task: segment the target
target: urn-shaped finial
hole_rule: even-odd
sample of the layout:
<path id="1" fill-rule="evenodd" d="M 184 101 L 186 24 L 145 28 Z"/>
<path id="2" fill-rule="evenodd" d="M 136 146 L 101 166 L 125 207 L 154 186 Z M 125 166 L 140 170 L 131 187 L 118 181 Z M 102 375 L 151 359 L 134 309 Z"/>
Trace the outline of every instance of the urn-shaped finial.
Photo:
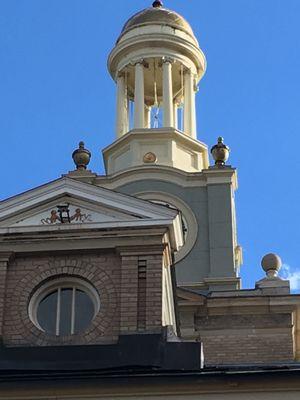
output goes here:
<path id="1" fill-rule="evenodd" d="M 88 164 L 89 164 L 91 156 L 91 154 L 89 150 L 85 149 L 84 144 L 85 143 L 81 141 L 79 144 L 79 148 L 74 151 L 72 155 L 72 157 L 77 169 L 80 170 L 86 169 Z"/>
<path id="2" fill-rule="evenodd" d="M 218 166 L 224 166 L 229 157 L 230 149 L 229 147 L 224 144 L 224 139 L 221 137 L 218 138 L 218 143 L 212 147 L 211 151 L 213 158 L 215 161 L 215 165 Z"/>

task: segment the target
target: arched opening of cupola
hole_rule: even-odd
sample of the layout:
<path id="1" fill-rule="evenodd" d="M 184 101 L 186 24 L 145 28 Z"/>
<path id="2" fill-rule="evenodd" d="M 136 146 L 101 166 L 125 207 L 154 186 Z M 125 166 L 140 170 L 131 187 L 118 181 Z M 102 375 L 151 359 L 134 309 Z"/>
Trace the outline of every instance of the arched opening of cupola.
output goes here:
<path id="1" fill-rule="evenodd" d="M 155 57 L 144 58 L 132 61 L 120 69 L 116 79 L 117 83 L 117 136 L 120 137 L 127 133 L 130 129 L 136 129 L 175 128 L 196 139 L 196 127 L 195 94 L 197 86 L 197 75 L 195 70 L 192 66 L 188 66 L 180 60 L 170 57 L 161 56 Z"/>

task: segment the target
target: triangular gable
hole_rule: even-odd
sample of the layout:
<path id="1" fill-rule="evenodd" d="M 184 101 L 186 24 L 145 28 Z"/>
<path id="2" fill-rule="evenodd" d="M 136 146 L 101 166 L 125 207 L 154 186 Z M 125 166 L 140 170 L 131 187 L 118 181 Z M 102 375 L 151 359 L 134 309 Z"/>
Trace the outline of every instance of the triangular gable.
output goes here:
<path id="1" fill-rule="evenodd" d="M 126 195 L 110 190 L 65 177 L 34 189 L 1 202 L 0 203 L 0 227 L 23 226 L 51 225 L 60 223 L 59 205 L 68 205 L 70 221 L 68 222 L 75 224 L 103 223 L 117 221 L 136 221 L 147 220 L 151 221 L 160 220 L 174 220 L 177 214 L 174 210 Z"/>
<path id="2" fill-rule="evenodd" d="M 8 222 L 7 218 L 2 224 L 0 221 L 0 228 L 3 224 L 14 227 L 25 226 L 52 225 L 57 225 L 62 223 L 62 218 L 67 214 L 60 215 L 59 208 L 62 205 L 67 206 L 68 213 L 67 220 L 68 223 L 77 224 L 102 223 L 116 221 L 133 221 L 141 218 L 127 213 L 126 213 L 99 205 L 91 205 L 84 201 L 65 196 L 64 196 L 44 205 L 36 208 L 35 210 L 31 210 L 24 213 L 18 214 L 10 219 Z"/>

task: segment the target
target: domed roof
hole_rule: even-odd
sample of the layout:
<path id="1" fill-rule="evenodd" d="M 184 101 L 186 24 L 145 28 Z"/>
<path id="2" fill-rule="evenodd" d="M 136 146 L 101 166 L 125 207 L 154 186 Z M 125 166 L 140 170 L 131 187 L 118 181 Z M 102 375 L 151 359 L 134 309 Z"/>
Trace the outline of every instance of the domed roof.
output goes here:
<path id="1" fill-rule="evenodd" d="M 169 26 L 173 28 L 181 30 L 185 32 L 194 37 L 193 31 L 190 25 L 182 16 L 175 12 L 165 8 L 160 5 L 154 5 L 157 2 L 154 2 L 153 7 L 150 7 L 143 10 L 132 16 L 125 24 L 121 32 L 121 36 L 128 31 L 135 28 L 140 26 L 151 25 L 164 25 Z"/>

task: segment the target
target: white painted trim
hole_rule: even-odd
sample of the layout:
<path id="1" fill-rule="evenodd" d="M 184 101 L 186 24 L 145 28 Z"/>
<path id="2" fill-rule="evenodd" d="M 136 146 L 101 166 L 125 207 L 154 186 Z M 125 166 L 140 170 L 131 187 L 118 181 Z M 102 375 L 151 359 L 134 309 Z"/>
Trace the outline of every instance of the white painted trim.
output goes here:
<path id="1" fill-rule="evenodd" d="M 133 167 L 108 176 L 99 176 L 94 180 L 94 184 L 114 190 L 129 183 L 147 179 L 157 180 L 165 182 L 171 182 L 183 188 L 190 187 L 206 187 L 208 184 L 207 180 L 209 180 L 209 184 L 225 184 L 227 183 L 232 184 L 233 190 L 237 190 L 237 174 L 234 168 L 227 169 L 219 174 L 215 169 L 216 176 L 219 175 L 217 179 L 215 179 L 209 175 L 209 179 L 207 172 L 210 173 L 210 170 L 203 170 L 202 172 L 194 172 L 192 173 L 171 167 L 159 165 L 151 166 L 145 166 Z"/>
<path id="2" fill-rule="evenodd" d="M 116 80 L 116 72 L 135 58 L 141 58 L 167 56 L 172 56 L 178 58 L 185 58 L 188 63 L 193 65 L 193 69 L 197 72 L 198 80 L 202 78 L 206 70 L 206 59 L 204 54 L 200 48 L 196 39 L 191 36 L 177 33 L 181 31 L 172 29 L 167 30 L 162 26 L 158 33 L 157 28 L 154 24 L 151 31 L 151 25 L 143 29 L 139 28 L 130 31 L 121 38 L 111 52 L 108 59 L 108 66 L 111 76 Z M 175 30 L 177 34 L 174 34 Z"/>
<path id="3" fill-rule="evenodd" d="M 167 135 L 175 136 L 181 142 L 185 143 L 186 146 L 192 150 L 198 151 L 203 153 L 209 150 L 206 144 L 200 141 L 173 127 L 162 127 L 164 128 L 138 129 L 132 129 L 120 138 L 115 141 L 102 150 L 103 154 L 107 153 L 107 152 L 113 148 L 115 152 L 115 149 L 120 143 L 127 142 L 129 138 L 133 136 L 139 138 L 144 138 L 145 134 L 150 135 L 150 138 L 152 141 L 158 137 L 162 138 Z"/>
<path id="4" fill-rule="evenodd" d="M 32 226 L 8 227 L 0 228 L 0 234 L 25 233 L 34 232 L 61 231 L 59 232 L 68 231 L 91 230 L 101 229 L 130 228 L 134 228 L 139 229 L 143 227 L 172 226 L 174 221 L 173 219 L 159 219 L 155 220 L 140 220 L 128 221 L 106 222 L 89 223 L 73 224 L 60 224 L 46 225 Z"/>
<path id="5" fill-rule="evenodd" d="M 182 232 L 178 214 L 176 210 L 172 210 L 160 205 L 156 205 L 151 202 L 109 190 L 95 185 L 84 183 L 74 179 L 64 177 L 57 180 L 9 199 L 0 203 L 0 219 L 1 223 L 0 234 L 32 233 L 43 232 L 55 232 L 82 231 L 101 229 L 125 229 L 132 228 L 135 230 L 142 228 L 165 227 L 169 230 L 172 248 L 176 251 L 183 244 Z M 137 217 L 134 219 L 99 222 L 93 223 L 93 222 L 78 224 L 64 224 L 29 226 L 13 226 L 15 227 L 3 226 L 5 221 L 9 221 L 17 215 L 20 216 L 23 212 L 28 216 L 31 209 L 34 213 L 37 208 L 48 204 L 65 196 L 73 197 L 80 201 L 90 202 L 96 205 L 104 206 L 125 214 L 130 214 Z"/>
<path id="6" fill-rule="evenodd" d="M 167 218 L 175 218 L 177 214 L 173 211 L 151 203 L 149 202 L 137 199 L 131 196 L 115 192 L 95 185 L 87 184 L 71 178 L 64 177 L 52 182 L 11 198 L 0 203 L 0 221 L 13 215 L 35 207 L 40 204 L 47 203 L 55 198 L 58 198 L 67 194 L 72 196 L 103 205 L 128 213 L 146 218 L 156 219 Z"/>
<path id="7" fill-rule="evenodd" d="M 208 159 L 208 150 L 206 145 L 192 137 L 172 127 L 163 127 L 165 128 L 137 129 L 133 129 L 114 142 L 103 150 L 103 155 L 105 167 L 107 174 L 113 174 L 122 170 L 127 170 L 132 167 L 139 167 L 144 165 L 143 157 L 145 153 L 152 151 L 158 155 L 156 165 L 159 166 L 167 166 L 184 170 L 185 171 L 194 173 L 209 168 Z M 186 157 L 186 162 L 182 162 L 182 157 Z"/>
<path id="8" fill-rule="evenodd" d="M 207 185 L 214 185 L 227 183 L 232 184 L 234 190 L 238 190 L 238 185 L 237 170 L 234 168 L 228 166 L 228 167 L 221 168 L 217 168 L 213 167 L 209 169 L 203 170 L 203 174 L 205 175 L 207 183 Z"/>
<path id="9" fill-rule="evenodd" d="M 123 171 L 121 171 L 109 176 L 98 176 L 94 182 L 97 185 L 113 190 L 130 183 L 142 180 L 156 180 L 164 182 L 171 182 L 181 187 L 206 187 L 206 180 L 204 174 L 200 172 L 196 173 L 191 173 L 171 167 L 165 166 L 150 166 L 145 166 L 133 167 Z"/>

